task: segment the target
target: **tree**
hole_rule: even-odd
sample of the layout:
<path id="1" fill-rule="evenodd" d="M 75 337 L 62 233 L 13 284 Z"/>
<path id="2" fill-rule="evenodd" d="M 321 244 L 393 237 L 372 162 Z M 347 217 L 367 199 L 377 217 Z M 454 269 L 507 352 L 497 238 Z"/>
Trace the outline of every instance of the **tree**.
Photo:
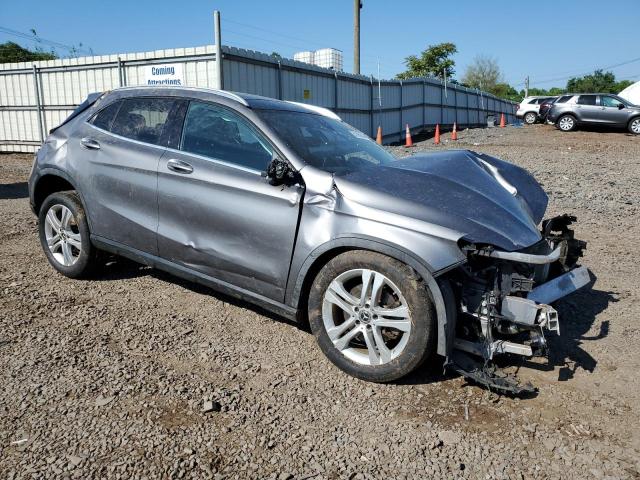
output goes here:
<path id="1" fill-rule="evenodd" d="M 474 59 L 473 63 L 468 66 L 462 79 L 463 83 L 471 87 L 491 92 L 502 81 L 502 74 L 496 59 L 492 57 L 483 55 L 479 55 Z"/>
<path id="2" fill-rule="evenodd" d="M 399 79 L 405 79 L 428 76 L 433 77 L 443 78 L 443 72 L 446 72 L 447 79 L 455 76 L 455 61 L 449 57 L 457 53 L 457 47 L 452 43 L 441 43 L 434 45 L 429 45 L 428 48 L 422 51 L 419 57 L 412 55 L 406 57 L 405 62 L 408 68 L 405 72 L 399 73 L 396 77 Z"/>
<path id="3" fill-rule="evenodd" d="M 555 96 L 563 94 L 567 92 L 566 89 L 561 88 L 557 87 L 553 87 L 548 90 L 548 94 L 552 96 Z"/>
<path id="4" fill-rule="evenodd" d="M 603 72 L 603 70 L 597 70 L 592 74 L 581 77 L 575 77 L 568 80 L 566 90 L 575 93 L 596 93 L 600 92 L 605 93 L 618 93 L 625 88 L 634 82 L 626 81 L 616 82 L 615 75 L 611 72 Z"/>
<path id="5" fill-rule="evenodd" d="M 496 84 L 490 89 L 488 91 L 497 97 L 500 98 L 513 101 L 519 101 L 522 99 L 522 95 L 517 91 L 511 85 L 501 82 Z"/>
<path id="6" fill-rule="evenodd" d="M 54 52 L 46 52 L 39 50 L 31 50 L 24 48 L 13 42 L 6 42 L 0 45 L 0 63 L 28 62 L 42 60 L 52 60 L 58 58 Z"/>

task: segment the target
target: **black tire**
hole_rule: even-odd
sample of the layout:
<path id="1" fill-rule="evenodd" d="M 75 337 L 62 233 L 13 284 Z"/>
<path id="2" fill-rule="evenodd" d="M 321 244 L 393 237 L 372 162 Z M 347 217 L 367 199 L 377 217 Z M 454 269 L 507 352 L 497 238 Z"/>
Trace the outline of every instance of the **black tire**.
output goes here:
<path id="1" fill-rule="evenodd" d="M 577 126 L 577 121 L 574 115 L 566 114 L 559 117 L 556 122 L 556 127 L 561 131 L 565 132 L 569 132 L 575 130 Z"/>
<path id="2" fill-rule="evenodd" d="M 525 123 L 530 125 L 536 123 L 537 117 L 537 115 L 533 112 L 527 112 L 524 116 L 523 118 L 524 122 Z"/>
<path id="3" fill-rule="evenodd" d="M 89 276 L 94 270 L 98 262 L 97 249 L 91 244 L 89 227 L 87 222 L 86 215 L 78 194 L 74 191 L 65 191 L 51 194 L 44 200 L 39 213 L 39 236 L 42 248 L 49 262 L 56 271 L 70 278 L 81 278 Z M 47 215 L 51 209 L 58 210 L 62 206 L 66 207 L 71 213 L 73 217 L 70 223 L 70 228 L 75 235 L 79 234 L 81 248 L 72 247 L 73 254 L 77 256 L 72 264 L 66 265 L 56 258 L 48 245 L 46 234 L 47 228 L 54 229 L 47 226 Z"/>
<path id="4" fill-rule="evenodd" d="M 640 117 L 635 117 L 630 120 L 627 126 L 628 131 L 632 134 L 636 135 L 640 134 Z"/>
<path id="5" fill-rule="evenodd" d="M 412 372 L 424 362 L 435 350 L 436 329 L 435 324 L 436 315 L 431 296 L 424 282 L 412 268 L 394 259 L 375 252 L 360 250 L 355 250 L 340 254 L 327 263 L 317 275 L 311 288 L 308 304 L 309 324 L 320 348 L 333 364 L 345 372 L 363 380 L 382 383 L 396 380 Z M 366 365 L 349 358 L 338 349 L 328 335 L 323 318 L 323 306 L 326 291 L 333 280 L 342 274 L 357 269 L 368 269 L 382 274 L 397 287 L 406 301 L 409 313 L 410 331 L 406 342 L 398 355 L 385 363 L 374 365 Z M 389 331 L 382 327 L 380 331 L 387 335 Z M 358 342 L 358 336 L 349 342 Z M 365 325 L 370 329 L 376 326 Z M 360 295 L 351 291 L 354 296 Z M 360 328 L 366 328 L 363 323 Z"/>

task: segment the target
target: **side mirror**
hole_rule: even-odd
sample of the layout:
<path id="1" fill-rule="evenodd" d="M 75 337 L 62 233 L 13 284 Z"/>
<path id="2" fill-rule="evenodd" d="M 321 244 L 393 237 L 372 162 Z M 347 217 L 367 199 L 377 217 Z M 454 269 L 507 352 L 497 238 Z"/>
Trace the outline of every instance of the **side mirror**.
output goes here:
<path id="1" fill-rule="evenodd" d="M 625 108 L 625 105 L 621 103 L 618 104 L 618 109 L 621 110 Z"/>
<path id="2" fill-rule="evenodd" d="M 295 173 L 296 173 L 288 162 L 276 156 L 270 162 L 267 168 L 266 175 L 271 185 L 276 186 L 287 183 L 293 182 L 295 179 Z"/>

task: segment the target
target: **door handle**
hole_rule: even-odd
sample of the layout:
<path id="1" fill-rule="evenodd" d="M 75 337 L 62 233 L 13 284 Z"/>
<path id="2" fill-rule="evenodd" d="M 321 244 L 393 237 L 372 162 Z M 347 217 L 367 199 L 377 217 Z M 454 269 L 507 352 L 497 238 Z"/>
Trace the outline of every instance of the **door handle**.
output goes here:
<path id="1" fill-rule="evenodd" d="M 93 139 L 88 137 L 85 137 L 81 139 L 81 144 L 85 147 L 89 149 L 97 150 L 100 149 L 100 143 Z"/>
<path id="2" fill-rule="evenodd" d="M 193 172 L 193 167 L 189 164 L 180 160 L 170 159 L 167 163 L 167 168 L 177 173 L 185 174 L 189 174 Z"/>

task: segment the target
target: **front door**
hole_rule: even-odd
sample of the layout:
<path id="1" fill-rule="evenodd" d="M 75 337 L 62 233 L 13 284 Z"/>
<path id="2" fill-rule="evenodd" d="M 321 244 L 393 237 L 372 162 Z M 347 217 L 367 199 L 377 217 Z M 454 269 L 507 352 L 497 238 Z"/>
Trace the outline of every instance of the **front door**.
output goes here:
<path id="1" fill-rule="evenodd" d="M 614 125 L 625 125 L 628 119 L 628 111 L 623 103 L 615 97 L 603 95 L 600 98 L 601 115 L 604 123 L 608 123 Z M 619 108 L 621 104 L 623 108 Z"/>
<path id="2" fill-rule="evenodd" d="M 231 110 L 216 104 L 192 101 L 186 115 L 179 151 L 168 150 L 159 162 L 158 191 L 159 217 L 158 237 L 159 255 L 166 259 L 220 280 L 278 301 L 283 300 L 296 231 L 303 188 L 299 186 L 272 186 L 262 175 L 273 155 L 273 147 L 248 120 Z"/>

